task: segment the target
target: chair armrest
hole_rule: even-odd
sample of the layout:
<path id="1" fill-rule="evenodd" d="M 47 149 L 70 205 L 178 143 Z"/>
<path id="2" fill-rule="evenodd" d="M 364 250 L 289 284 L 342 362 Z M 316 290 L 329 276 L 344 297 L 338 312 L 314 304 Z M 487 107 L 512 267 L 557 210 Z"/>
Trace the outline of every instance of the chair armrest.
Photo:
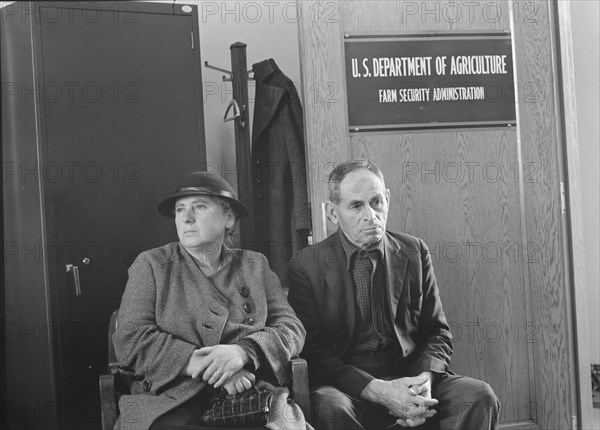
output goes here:
<path id="1" fill-rule="evenodd" d="M 308 369 L 306 360 L 299 357 L 293 357 L 290 361 L 291 373 L 291 387 L 295 401 L 302 411 L 307 421 L 311 421 L 311 409 L 309 392 Z"/>
<path id="2" fill-rule="evenodd" d="M 117 406 L 116 387 L 116 381 L 117 375 L 113 373 L 100 374 L 99 381 L 101 408 L 102 430 L 113 430 L 116 422 L 118 410 Z"/>

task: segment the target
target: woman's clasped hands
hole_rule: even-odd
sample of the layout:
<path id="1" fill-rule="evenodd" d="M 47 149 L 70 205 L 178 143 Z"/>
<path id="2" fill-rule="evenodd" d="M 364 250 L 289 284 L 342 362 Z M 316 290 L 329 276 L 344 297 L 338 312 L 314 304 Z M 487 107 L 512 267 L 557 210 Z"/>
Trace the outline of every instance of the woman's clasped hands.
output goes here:
<path id="1" fill-rule="evenodd" d="M 246 351 L 240 345 L 225 345 L 223 344 L 196 349 L 191 355 L 187 365 L 184 371 L 185 374 L 194 378 L 201 376 L 204 381 L 216 388 L 222 387 L 231 395 L 242 392 L 252 387 L 255 382 L 255 375 L 243 367 L 251 360 Z"/>

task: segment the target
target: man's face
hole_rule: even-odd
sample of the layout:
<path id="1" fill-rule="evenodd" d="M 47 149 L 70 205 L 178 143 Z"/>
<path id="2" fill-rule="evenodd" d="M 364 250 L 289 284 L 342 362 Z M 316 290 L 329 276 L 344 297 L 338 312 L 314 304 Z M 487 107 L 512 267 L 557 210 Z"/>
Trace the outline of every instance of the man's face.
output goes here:
<path id="1" fill-rule="evenodd" d="M 217 248 L 214 250 L 219 250 L 223 240 L 226 228 L 231 228 L 235 221 L 233 214 L 224 212 L 220 203 L 215 199 L 205 196 L 191 196 L 179 199 L 175 204 L 175 222 L 177 231 L 181 244 L 187 249 L 201 249 L 210 244 L 214 244 Z"/>
<path id="2" fill-rule="evenodd" d="M 389 206 L 389 192 L 382 180 L 373 173 L 365 169 L 360 169 L 347 174 L 340 184 L 340 200 L 339 204 L 327 202 L 327 213 L 332 221 L 338 225 L 352 243 L 360 247 L 367 246 L 380 240 L 384 236 Z"/>

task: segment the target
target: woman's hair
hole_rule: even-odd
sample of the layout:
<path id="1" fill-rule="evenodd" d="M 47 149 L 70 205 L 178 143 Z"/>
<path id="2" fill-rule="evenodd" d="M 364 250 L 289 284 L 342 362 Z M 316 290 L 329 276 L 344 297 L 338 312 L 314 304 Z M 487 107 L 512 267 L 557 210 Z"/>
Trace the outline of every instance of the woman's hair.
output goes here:
<path id="1" fill-rule="evenodd" d="M 227 246 L 231 248 L 235 247 L 236 240 L 235 239 L 235 233 L 237 225 L 238 218 L 235 212 L 232 208 L 229 202 L 225 200 L 218 197 L 212 196 L 206 196 L 211 198 L 214 202 L 220 204 L 225 216 L 230 212 L 233 216 L 235 221 L 231 228 L 225 228 L 224 242 Z"/>

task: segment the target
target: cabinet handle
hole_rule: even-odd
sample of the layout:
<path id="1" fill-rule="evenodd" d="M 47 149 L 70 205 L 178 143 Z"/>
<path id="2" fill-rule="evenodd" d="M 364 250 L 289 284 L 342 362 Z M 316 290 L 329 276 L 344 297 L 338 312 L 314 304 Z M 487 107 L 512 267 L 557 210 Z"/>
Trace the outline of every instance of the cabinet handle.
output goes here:
<path id="1" fill-rule="evenodd" d="M 75 285 L 75 292 L 76 296 L 80 296 L 82 292 L 81 291 L 80 279 L 79 275 L 78 266 L 71 264 L 66 264 L 66 271 L 67 273 L 72 272 L 73 274 L 74 281 Z"/>

